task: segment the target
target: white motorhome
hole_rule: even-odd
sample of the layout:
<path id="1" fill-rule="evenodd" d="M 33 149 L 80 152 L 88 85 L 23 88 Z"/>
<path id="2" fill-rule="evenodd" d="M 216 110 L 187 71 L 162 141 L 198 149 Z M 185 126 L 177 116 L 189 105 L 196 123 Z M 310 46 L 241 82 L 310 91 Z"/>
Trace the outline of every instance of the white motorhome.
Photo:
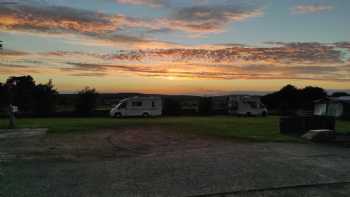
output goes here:
<path id="1" fill-rule="evenodd" d="M 228 101 L 229 114 L 243 116 L 266 116 L 268 113 L 268 111 L 264 105 L 261 101 L 259 97 L 255 96 L 229 96 Z"/>
<path id="2" fill-rule="evenodd" d="M 129 98 L 121 100 L 117 105 L 112 108 L 110 112 L 110 116 L 115 117 L 124 117 L 141 116 L 145 117 L 154 116 L 161 116 L 162 114 L 162 101 L 160 97 L 131 97 L 133 98 Z"/>

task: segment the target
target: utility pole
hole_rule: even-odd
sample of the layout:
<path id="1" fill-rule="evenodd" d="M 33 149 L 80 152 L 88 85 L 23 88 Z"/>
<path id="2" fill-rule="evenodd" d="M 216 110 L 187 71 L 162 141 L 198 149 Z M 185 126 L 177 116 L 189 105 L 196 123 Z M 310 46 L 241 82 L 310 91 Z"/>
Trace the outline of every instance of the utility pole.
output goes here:
<path id="1" fill-rule="evenodd" d="M 8 128 L 11 129 L 12 129 L 16 128 L 15 119 L 15 106 L 12 105 L 12 94 L 13 88 L 16 84 L 15 80 L 13 83 L 9 84 L 7 84 L 8 91 L 9 103 L 7 111 L 8 111 L 9 119 L 9 124 Z M 0 52 L 3 48 L 3 41 L 0 40 Z"/>

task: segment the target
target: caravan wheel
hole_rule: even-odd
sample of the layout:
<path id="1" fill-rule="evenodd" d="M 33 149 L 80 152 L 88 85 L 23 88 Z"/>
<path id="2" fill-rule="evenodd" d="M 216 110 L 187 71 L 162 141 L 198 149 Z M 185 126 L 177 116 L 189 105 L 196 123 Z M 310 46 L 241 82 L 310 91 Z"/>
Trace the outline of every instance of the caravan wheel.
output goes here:
<path id="1" fill-rule="evenodd" d="M 150 116 L 149 113 L 145 112 L 145 114 L 144 112 L 142 116 L 145 117 L 145 118 Z"/>

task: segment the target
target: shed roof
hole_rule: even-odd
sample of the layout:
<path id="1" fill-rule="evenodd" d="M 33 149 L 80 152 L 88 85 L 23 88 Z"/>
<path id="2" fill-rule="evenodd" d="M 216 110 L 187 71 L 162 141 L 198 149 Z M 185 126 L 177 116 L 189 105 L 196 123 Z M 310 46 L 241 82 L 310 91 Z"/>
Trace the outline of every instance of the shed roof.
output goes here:
<path id="1" fill-rule="evenodd" d="M 350 96 L 345 96 L 341 97 L 330 97 L 322 99 L 316 100 L 313 102 L 318 103 L 333 102 L 348 103 L 350 104 Z"/>

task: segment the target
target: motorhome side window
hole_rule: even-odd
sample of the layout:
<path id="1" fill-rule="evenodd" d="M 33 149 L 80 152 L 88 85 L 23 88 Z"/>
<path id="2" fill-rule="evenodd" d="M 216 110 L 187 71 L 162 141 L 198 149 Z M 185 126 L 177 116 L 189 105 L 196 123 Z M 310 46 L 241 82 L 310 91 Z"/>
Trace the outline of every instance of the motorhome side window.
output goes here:
<path id="1" fill-rule="evenodd" d="M 152 107 L 155 107 L 155 103 L 156 102 L 152 101 Z"/>
<path id="2" fill-rule="evenodd" d="M 233 101 L 231 104 L 231 110 L 237 110 L 238 108 L 238 102 L 237 101 Z"/>
<path id="3" fill-rule="evenodd" d="M 265 108 L 265 105 L 262 103 L 260 103 L 260 108 Z"/>
<path id="4" fill-rule="evenodd" d="M 138 101 L 134 101 L 133 103 L 132 101 L 132 106 L 135 107 L 141 107 L 142 106 L 142 102 Z"/>
<path id="5" fill-rule="evenodd" d="M 254 109 L 258 108 L 257 103 L 256 102 L 248 101 L 247 103 L 252 107 L 250 108 L 254 108 Z"/>

